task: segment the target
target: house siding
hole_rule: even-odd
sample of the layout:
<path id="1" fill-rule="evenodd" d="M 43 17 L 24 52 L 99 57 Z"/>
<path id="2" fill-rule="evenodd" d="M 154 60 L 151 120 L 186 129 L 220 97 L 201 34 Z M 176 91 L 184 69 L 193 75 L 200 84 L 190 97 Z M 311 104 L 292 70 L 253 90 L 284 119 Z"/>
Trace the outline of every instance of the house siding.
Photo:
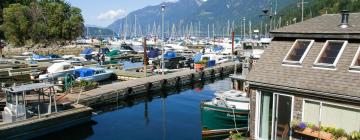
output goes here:
<path id="1" fill-rule="evenodd" d="M 256 91 L 257 90 L 252 90 L 251 88 L 250 92 L 249 97 L 250 95 L 250 118 L 249 122 L 250 126 L 249 125 L 250 129 L 249 127 L 250 133 L 250 139 L 255 139 L 255 134 L 256 136 L 255 132 L 256 118 Z"/>
<path id="2" fill-rule="evenodd" d="M 297 96 L 294 97 L 294 101 L 293 116 L 293 120 L 302 120 L 302 114 L 303 100 L 304 98 Z"/>

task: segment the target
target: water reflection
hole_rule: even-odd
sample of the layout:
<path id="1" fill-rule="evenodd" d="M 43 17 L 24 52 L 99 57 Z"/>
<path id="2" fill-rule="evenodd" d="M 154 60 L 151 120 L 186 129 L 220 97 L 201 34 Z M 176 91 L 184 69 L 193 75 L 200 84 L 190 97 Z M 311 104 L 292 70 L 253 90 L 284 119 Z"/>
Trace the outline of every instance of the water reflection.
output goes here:
<path id="1" fill-rule="evenodd" d="M 154 139 L 158 140 L 165 139 L 201 139 L 201 121 L 200 104 L 201 100 L 207 100 L 213 98 L 214 88 L 227 87 L 223 85 L 230 85 L 231 83 L 229 79 L 218 81 L 214 79 L 213 81 L 199 81 L 187 86 L 180 88 L 170 88 L 166 90 L 153 91 L 136 96 L 130 96 L 123 100 L 113 104 L 105 106 L 99 106 L 95 108 L 97 115 L 93 116 L 92 120 L 98 123 L 95 124 L 78 126 L 74 128 L 64 130 L 55 134 L 49 135 L 42 138 L 55 139 L 53 138 L 66 139 L 100 139 L 104 140 L 109 139 Z"/>

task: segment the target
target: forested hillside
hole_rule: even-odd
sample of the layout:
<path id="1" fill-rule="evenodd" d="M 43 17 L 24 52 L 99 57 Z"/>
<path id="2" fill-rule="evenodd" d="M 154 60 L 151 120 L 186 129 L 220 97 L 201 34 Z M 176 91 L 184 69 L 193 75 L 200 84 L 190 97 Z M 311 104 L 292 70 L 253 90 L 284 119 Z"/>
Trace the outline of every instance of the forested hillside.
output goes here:
<path id="1" fill-rule="evenodd" d="M 348 10 L 351 12 L 359 12 L 360 10 L 360 0 L 306 0 L 304 6 L 304 20 L 324 14 L 328 13 L 329 14 L 336 13 L 340 13 L 342 9 L 343 10 Z M 280 11 L 280 15 L 282 15 L 284 23 L 283 25 L 286 25 L 286 22 L 291 23 L 297 22 L 301 21 L 301 3 L 295 3 L 286 7 Z"/>

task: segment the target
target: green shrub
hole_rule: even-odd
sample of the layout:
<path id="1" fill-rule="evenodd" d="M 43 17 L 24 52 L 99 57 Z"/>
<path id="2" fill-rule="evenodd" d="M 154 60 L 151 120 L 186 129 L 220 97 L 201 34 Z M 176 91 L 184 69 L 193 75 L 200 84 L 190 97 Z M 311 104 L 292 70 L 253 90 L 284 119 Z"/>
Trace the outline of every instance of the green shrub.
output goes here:
<path id="1" fill-rule="evenodd" d="M 360 132 L 352 131 L 354 132 L 352 132 L 348 135 L 348 139 L 351 140 L 360 140 Z"/>
<path id="2" fill-rule="evenodd" d="M 346 137 L 347 135 L 344 129 L 340 128 L 338 129 L 336 129 L 332 134 L 335 138 Z"/>
<path id="3" fill-rule="evenodd" d="M 242 135 L 242 133 L 240 133 L 234 132 L 236 133 L 230 132 L 230 137 L 228 137 L 232 140 L 245 140 L 245 139 Z"/>

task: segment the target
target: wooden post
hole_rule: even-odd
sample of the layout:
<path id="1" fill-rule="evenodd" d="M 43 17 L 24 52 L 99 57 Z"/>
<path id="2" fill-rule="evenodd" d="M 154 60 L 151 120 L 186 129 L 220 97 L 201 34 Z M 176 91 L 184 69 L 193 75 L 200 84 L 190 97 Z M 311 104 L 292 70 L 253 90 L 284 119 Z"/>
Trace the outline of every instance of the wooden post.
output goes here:
<path id="1" fill-rule="evenodd" d="M 147 77 L 147 69 L 148 61 L 147 52 L 147 48 L 146 37 L 144 37 L 143 48 L 144 46 L 144 59 L 143 57 L 144 71 L 145 77 Z"/>
<path id="2" fill-rule="evenodd" d="M 235 34 L 233 30 L 232 35 L 232 55 L 236 54 L 234 52 L 234 38 Z"/>
<path id="3" fill-rule="evenodd" d="M 1 39 L 0 42 L 0 59 L 2 59 L 3 51 L 4 46 L 3 45 Z"/>
<path id="4" fill-rule="evenodd" d="M 234 41 L 235 33 L 233 30 L 232 35 L 232 51 L 233 59 L 235 58 L 233 57 L 237 58 L 236 57 L 234 49 Z M 237 59 L 233 60 L 235 63 L 234 66 L 234 75 L 236 75 L 237 69 L 236 60 Z"/>

